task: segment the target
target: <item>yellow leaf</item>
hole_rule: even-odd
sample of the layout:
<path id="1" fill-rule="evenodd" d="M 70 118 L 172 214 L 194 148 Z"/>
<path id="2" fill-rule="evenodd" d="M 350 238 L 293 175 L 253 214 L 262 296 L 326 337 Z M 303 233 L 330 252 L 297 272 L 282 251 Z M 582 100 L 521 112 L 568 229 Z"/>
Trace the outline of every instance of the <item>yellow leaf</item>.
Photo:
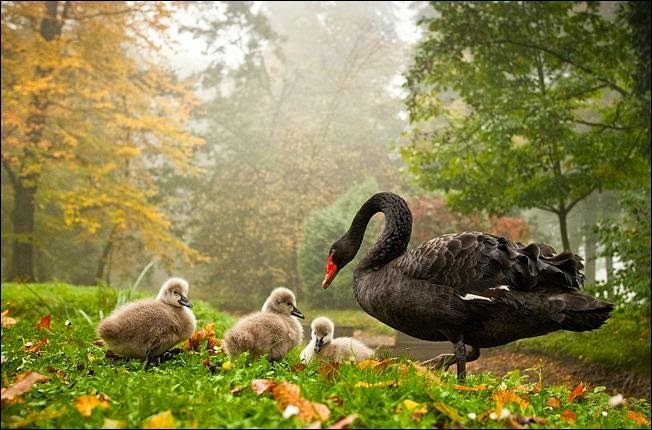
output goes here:
<path id="1" fill-rule="evenodd" d="M 8 315 L 10 311 L 9 308 L 1 313 L 1 324 L 3 328 L 9 328 L 16 324 L 17 320 L 8 316 Z"/>
<path id="2" fill-rule="evenodd" d="M 458 384 L 454 385 L 454 388 L 461 391 L 482 391 L 487 390 L 487 385 L 485 384 L 480 384 L 475 386 L 469 387 L 470 386 L 456 385 Z"/>
<path id="3" fill-rule="evenodd" d="M 421 419 L 423 415 L 427 414 L 428 410 L 427 405 L 419 403 L 409 399 L 404 399 L 403 404 L 408 411 L 412 412 L 412 420 L 417 421 Z"/>
<path id="4" fill-rule="evenodd" d="M 106 418 L 104 418 L 102 429 L 120 429 L 127 428 L 127 424 L 125 421 L 121 420 L 117 420 Z"/>
<path id="5" fill-rule="evenodd" d="M 398 386 L 398 382 L 396 381 L 383 381 L 374 383 L 370 383 L 363 381 L 359 381 L 353 386 L 356 388 L 377 388 L 394 387 Z"/>
<path id="6" fill-rule="evenodd" d="M 230 361 L 224 361 L 226 362 L 222 363 L 222 368 L 227 371 L 232 369 L 233 367 L 233 363 Z"/>
<path id="7" fill-rule="evenodd" d="M 75 407 L 81 415 L 88 417 L 92 416 L 92 412 L 96 407 L 107 408 L 109 407 L 108 397 L 102 394 L 98 395 L 83 395 L 76 399 L 75 403 Z"/>
<path id="8" fill-rule="evenodd" d="M 143 428 L 176 428 L 173 415 L 170 410 L 168 410 L 149 417 L 143 423 Z"/>
<path id="9" fill-rule="evenodd" d="M 503 408 L 503 404 L 508 403 L 512 403 L 516 404 L 522 408 L 528 407 L 529 402 L 516 394 L 508 390 L 498 390 L 491 395 L 496 403 L 496 413 L 500 414 Z"/>

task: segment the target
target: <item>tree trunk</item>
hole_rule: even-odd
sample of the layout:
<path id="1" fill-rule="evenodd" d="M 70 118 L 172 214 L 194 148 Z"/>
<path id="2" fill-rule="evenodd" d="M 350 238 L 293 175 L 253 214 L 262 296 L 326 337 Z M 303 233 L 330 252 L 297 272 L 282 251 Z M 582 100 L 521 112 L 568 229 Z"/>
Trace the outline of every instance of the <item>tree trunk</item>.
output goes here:
<path id="1" fill-rule="evenodd" d="M 9 279 L 22 282 L 34 282 L 34 250 L 35 198 L 39 176 L 35 174 L 23 175 L 19 172 L 14 175 L 12 183 L 14 190 L 14 207 L 11 215 L 14 235 L 12 261 L 9 272 Z M 35 148 L 42 142 L 49 96 L 45 90 L 33 96 L 30 102 L 32 112 L 26 122 L 29 130 L 27 134 L 28 146 L 24 153 L 23 166 L 32 167 L 30 163 L 36 161 L 30 147 Z M 54 40 L 61 32 L 62 21 L 58 16 L 58 1 L 46 1 L 42 3 L 45 8 L 45 13 L 40 25 L 41 36 L 48 42 Z M 38 76 L 44 77 L 49 74 L 50 70 L 39 67 L 36 72 Z M 65 19 L 70 2 L 65 2 L 61 19 Z"/>
<path id="2" fill-rule="evenodd" d="M 557 215 L 558 215 L 560 230 L 561 235 L 562 245 L 564 249 L 570 251 L 570 244 L 568 235 L 567 216 L 567 212 L 566 208 L 562 203 L 559 208 Z"/>
<path id="3" fill-rule="evenodd" d="M 591 194 L 584 202 L 583 215 L 584 227 L 583 225 L 585 256 L 585 281 L 587 284 L 591 284 L 595 283 L 596 270 L 597 238 L 594 229 L 597 221 L 596 216 L 598 207 L 597 202 L 597 196 Z"/>
<path id="4" fill-rule="evenodd" d="M 34 253 L 33 244 L 35 205 L 34 199 L 36 192 L 36 185 L 26 186 L 19 178 L 14 187 L 14 207 L 11 214 L 13 226 L 13 254 L 8 279 L 13 281 L 22 282 L 33 282 L 36 280 L 34 274 Z"/>

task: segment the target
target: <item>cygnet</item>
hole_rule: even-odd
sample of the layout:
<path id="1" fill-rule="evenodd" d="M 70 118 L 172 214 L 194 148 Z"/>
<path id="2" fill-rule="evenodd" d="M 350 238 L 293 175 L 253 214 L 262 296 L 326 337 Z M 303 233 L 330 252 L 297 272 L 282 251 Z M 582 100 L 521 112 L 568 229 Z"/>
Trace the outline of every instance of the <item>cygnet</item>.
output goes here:
<path id="1" fill-rule="evenodd" d="M 350 337 L 345 337 L 333 338 L 334 334 L 334 324 L 328 317 L 317 317 L 311 324 L 311 340 L 301 353 L 300 357 L 303 362 L 307 363 L 314 359 L 322 361 L 335 361 L 337 362 L 350 360 L 359 361 L 373 357 L 374 352 L 360 341 Z"/>
<path id="2" fill-rule="evenodd" d="M 303 319 L 304 315 L 296 307 L 295 295 L 289 289 L 281 287 L 273 290 L 264 303 L 262 311 L 251 314 L 242 318 L 224 334 L 223 348 L 230 357 L 235 357 L 246 351 L 250 353 L 250 358 L 257 358 L 266 354 L 269 361 L 276 361 L 284 358 L 291 349 L 301 343 L 303 338 L 303 329 L 297 318 Z"/>
<path id="3" fill-rule="evenodd" d="M 192 305 L 187 297 L 189 288 L 188 282 L 183 279 L 174 277 L 167 280 L 161 287 L 156 299 L 146 299 L 124 305 L 114 311 L 98 324 L 97 332 L 111 352 L 119 356 L 143 359 L 149 361 L 163 354 L 178 343 L 191 337 L 196 327 L 196 319 L 191 309 Z"/>

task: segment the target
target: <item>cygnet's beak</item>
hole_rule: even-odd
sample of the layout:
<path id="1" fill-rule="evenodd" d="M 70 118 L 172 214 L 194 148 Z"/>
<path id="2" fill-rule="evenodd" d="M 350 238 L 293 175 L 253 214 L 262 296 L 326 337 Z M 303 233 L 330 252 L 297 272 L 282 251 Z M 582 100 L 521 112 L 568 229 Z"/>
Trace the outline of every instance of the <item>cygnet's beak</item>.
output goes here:
<path id="1" fill-rule="evenodd" d="M 291 315 L 292 315 L 301 319 L 303 319 L 305 318 L 303 313 L 294 306 L 292 306 Z"/>
<path id="2" fill-rule="evenodd" d="M 323 337 L 321 338 L 316 338 L 315 340 L 314 351 L 316 352 L 320 352 L 323 347 L 324 342 Z"/>
<path id="3" fill-rule="evenodd" d="M 188 301 L 187 297 L 181 295 L 178 301 L 178 303 L 189 308 L 192 308 L 193 306 L 189 300 Z"/>

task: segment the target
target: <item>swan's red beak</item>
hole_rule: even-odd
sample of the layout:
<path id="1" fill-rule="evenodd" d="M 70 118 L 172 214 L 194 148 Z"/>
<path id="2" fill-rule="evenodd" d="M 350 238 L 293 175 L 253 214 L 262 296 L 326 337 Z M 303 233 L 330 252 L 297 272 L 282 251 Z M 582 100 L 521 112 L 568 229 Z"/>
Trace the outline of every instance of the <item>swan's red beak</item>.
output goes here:
<path id="1" fill-rule="evenodd" d="M 326 274 L 324 279 L 322 283 L 322 288 L 325 289 L 329 286 L 337 274 L 338 270 L 336 266 L 332 260 L 333 254 L 331 253 L 328 257 L 326 269 Z"/>

